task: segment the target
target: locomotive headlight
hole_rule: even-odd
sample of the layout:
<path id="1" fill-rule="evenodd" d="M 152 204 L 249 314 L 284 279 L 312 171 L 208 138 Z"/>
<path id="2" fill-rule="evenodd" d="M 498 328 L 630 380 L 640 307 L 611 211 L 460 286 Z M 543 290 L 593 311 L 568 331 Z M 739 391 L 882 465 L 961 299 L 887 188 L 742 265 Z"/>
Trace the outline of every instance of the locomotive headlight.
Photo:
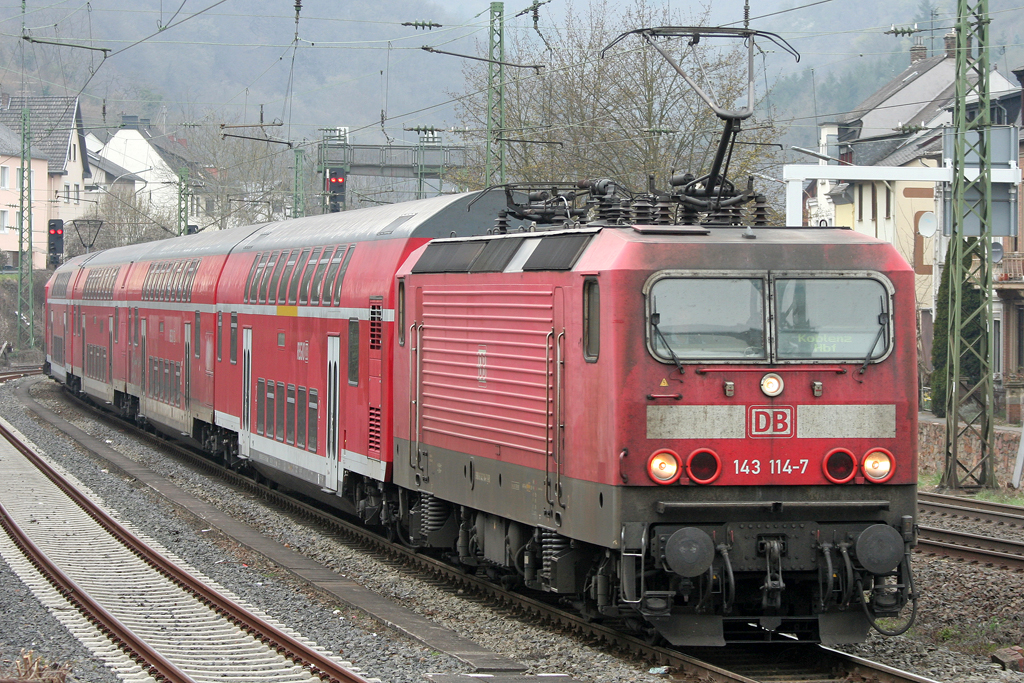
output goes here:
<path id="1" fill-rule="evenodd" d="M 678 455 L 673 451 L 669 449 L 661 449 L 654 452 L 650 457 L 648 463 L 648 472 L 651 479 L 657 483 L 667 485 L 676 482 L 680 477 L 682 470 L 681 463 Z"/>
<path id="2" fill-rule="evenodd" d="M 881 483 L 889 479 L 892 475 L 894 471 L 894 459 L 891 453 L 884 449 L 876 448 L 868 452 L 863 461 L 862 469 L 865 476 L 868 480 L 874 483 Z"/>
<path id="3" fill-rule="evenodd" d="M 769 373 L 762 377 L 760 385 L 762 391 L 766 396 L 773 397 L 777 396 L 782 393 L 784 386 L 783 378 L 779 375 L 774 373 Z"/>

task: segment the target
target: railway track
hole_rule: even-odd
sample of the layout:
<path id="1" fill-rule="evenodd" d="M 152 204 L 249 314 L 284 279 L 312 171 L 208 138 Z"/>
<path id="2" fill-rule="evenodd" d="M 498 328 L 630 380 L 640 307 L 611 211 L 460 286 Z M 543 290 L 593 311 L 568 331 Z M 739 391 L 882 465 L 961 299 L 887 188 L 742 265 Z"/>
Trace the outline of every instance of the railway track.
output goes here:
<path id="1" fill-rule="evenodd" d="M 1018 571 L 1024 571 L 1024 542 L 943 529 L 928 525 L 920 525 L 919 530 L 918 552 L 940 555 Z M 929 493 L 919 493 L 918 509 L 920 513 L 934 519 L 949 518 L 969 519 L 1009 527 L 1024 527 L 1024 508 L 968 498 Z"/>
<path id="2" fill-rule="evenodd" d="M 0 423 L 0 465 L 5 473 L 0 485 L 0 523 L 17 549 L 54 590 L 84 616 L 90 625 L 135 662 L 135 671 L 169 683 L 272 681 L 290 682 L 321 680 L 333 683 L 365 683 L 365 679 L 335 661 L 324 653 L 236 603 L 139 539 L 41 458 L 6 423 Z M 19 564 L 8 543 L 2 552 L 12 566 Z M 121 664 L 119 674 L 133 674 Z"/>
<path id="3" fill-rule="evenodd" d="M 699 676 L 700 680 L 739 683 L 755 683 L 759 681 L 812 683 L 850 680 L 851 675 L 887 683 L 927 683 L 931 680 L 821 646 L 795 643 L 790 646 L 771 645 L 766 647 L 744 646 L 682 651 L 658 646 L 528 596 L 506 590 L 483 577 L 466 573 L 463 569 L 392 543 L 362 527 L 221 466 L 195 452 L 128 424 L 70 395 L 72 401 L 99 419 L 168 451 L 197 468 L 220 478 L 283 509 L 325 528 L 338 539 L 370 551 L 389 562 L 397 562 L 431 581 L 441 581 L 452 589 L 482 597 L 533 622 L 540 621 L 638 657 L 649 663 L 665 666 L 667 670 Z"/>
<path id="4" fill-rule="evenodd" d="M 0 383 L 10 380 L 20 378 L 25 376 L 42 374 L 42 366 L 34 365 L 36 366 L 13 366 L 0 370 Z"/>

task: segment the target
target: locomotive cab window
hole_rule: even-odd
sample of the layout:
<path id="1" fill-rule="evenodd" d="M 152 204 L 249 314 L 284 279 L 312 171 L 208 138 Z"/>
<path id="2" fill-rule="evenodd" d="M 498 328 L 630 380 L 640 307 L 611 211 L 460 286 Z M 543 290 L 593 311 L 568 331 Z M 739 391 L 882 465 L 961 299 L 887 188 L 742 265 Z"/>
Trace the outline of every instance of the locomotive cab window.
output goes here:
<path id="1" fill-rule="evenodd" d="M 764 278 L 696 277 L 670 277 L 657 280 L 650 289 L 648 297 L 648 331 L 651 349 L 659 359 L 671 363 L 675 360 L 762 360 L 767 358 L 765 319 L 765 282 Z"/>
<path id="2" fill-rule="evenodd" d="M 584 281 L 583 296 L 583 343 L 584 357 L 587 362 L 596 362 L 599 356 L 600 342 L 600 296 L 598 280 L 594 278 L 589 278 Z"/>
<path id="3" fill-rule="evenodd" d="M 878 360 L 887 354 L 890 337 L 890 317 L 889 294 L 884 284 L 878 280 L 865 277 L 815 278 L 779 278 L 775 280 L 775 319 L 777 342 L 777 357 L 781 360 Z"/>
<path id="4" fill-rule="evenodd" d="M 398 336 L 398 342 L 400 346 L 404 346 L 405 342 L 405 284 L 404 279 L 400 279 L 398 283 L 398 291 L 396 299 Z"/>

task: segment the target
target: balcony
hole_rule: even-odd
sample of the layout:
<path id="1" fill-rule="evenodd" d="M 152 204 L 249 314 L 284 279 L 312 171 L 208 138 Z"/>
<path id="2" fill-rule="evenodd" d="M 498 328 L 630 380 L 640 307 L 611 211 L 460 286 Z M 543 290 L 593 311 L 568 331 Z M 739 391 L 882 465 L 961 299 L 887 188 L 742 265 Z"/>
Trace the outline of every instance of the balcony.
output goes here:
<path id="1" fill-rule="evenodd" d="M 993 265 L 993 286 L 995 290 L 1024 290 L 1024 252 L 1010 252 L 1004 254 L 1000 262 Z"/>

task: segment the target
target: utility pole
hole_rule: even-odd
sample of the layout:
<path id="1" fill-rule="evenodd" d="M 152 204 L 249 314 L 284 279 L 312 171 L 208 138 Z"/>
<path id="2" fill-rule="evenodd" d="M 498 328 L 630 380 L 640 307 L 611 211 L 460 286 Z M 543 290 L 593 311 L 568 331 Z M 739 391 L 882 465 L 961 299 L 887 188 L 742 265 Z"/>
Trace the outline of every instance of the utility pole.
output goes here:
<path id="1" fill-rule="evenodd" d="M 189 189 L 188 185 L 189 177 L 189 172 L 186 166 L 178 170 L 178 209 L 177 232 L 179 236 L 186 234 L 188 223 L 188 211 Z"/>
<path id="2" fill-rule="evenodd" d="M 941 485 L 953 489 L 995 486 L 994 463 L 994 410 L 992 327 L 992 134 L 991 129 L 988 31 L 989 27 L 988 0 L 958 0 L 956 35 L 956 94 L 954 106 L 954 139 L 951 230 L 949 268 L 949 351 L 947 367 L 945 465 Z M 976 454 L 962 458 L 960 448 L 969 436 L 978 439 L 980 447 Z M 972 289 L 979 294 L 978 306 L 964 311 L 963 296 Z M 977 363 L 979 376 L 976 382 L 966 373 L 969 360 Z M 976 100 L 978 110 L 973 119 L 967 120 L 967 102 Z M 979 224 L 977 235 L 968 234 L 965 224 L 969 218 Z M 967 331 L 980 324 L 982 333 L 972 340 Z"/>
<path id="3" fill-rule="evenodd" d="M 504 21 L 504 2 L 492 2 L 490 6 L 490 19 L 488 61 L 488 95 L 485 182 L 487 186 L 505 183 L 505 134 L 505 120 Z"/>
<path id="4" fill-rule="evenodd" d="M 293 185 L 292 217 L 302 217 L 306 215 L 305 210 L 304 160 L 304 149 L 301 147 L 295 147 L 295 165 Z"/>

